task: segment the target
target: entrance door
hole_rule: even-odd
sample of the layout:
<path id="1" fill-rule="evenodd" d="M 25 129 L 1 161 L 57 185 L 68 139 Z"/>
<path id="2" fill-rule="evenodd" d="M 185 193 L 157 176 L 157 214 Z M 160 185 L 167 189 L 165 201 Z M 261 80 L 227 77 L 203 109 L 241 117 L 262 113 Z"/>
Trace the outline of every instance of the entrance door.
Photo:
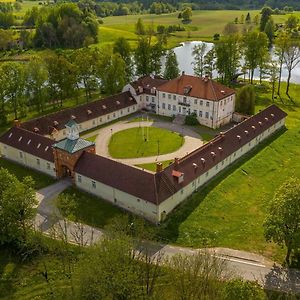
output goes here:
<path id="1" fill-rule="evenodd" d="M 62 166 L 62 176 L 65 177 L 72 177 L 72 173 L 70 169 L 66 166 Z"/>
<path id="2" fill-rule="evenodd" d="M 183 115 L 186 115 L 187 113 L 187 111 L 185 107 L 183 107 Z"/>

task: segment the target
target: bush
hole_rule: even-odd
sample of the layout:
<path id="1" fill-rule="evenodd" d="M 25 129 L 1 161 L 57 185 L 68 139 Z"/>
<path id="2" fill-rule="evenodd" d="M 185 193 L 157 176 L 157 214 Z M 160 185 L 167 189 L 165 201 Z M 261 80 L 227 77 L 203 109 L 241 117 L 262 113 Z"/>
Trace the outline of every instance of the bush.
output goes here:
<path id="1" fill-rule="evenodd" d="M 185 120 L 185 124 L 187 125 L 194 126 L 199 124 L 199 121 L 198 121 L 196 113 L 192 113 L 192 114 L 186 116 Z"/>

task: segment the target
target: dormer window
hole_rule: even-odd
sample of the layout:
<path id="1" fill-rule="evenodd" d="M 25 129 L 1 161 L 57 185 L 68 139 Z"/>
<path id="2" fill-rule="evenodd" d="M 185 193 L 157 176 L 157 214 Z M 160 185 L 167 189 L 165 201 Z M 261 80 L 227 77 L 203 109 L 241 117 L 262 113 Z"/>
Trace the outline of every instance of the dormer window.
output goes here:
<path id="1" fill-rule="evenodd" d="M 88 115 L 92 114 L 92 111 L 88 109 L 87 112 Z"/>
<path id="2" fill-rule="evenodd" d="M 249 132 L 246 130 L 244 131 L 247 136 L 248 136 Z"/>
<path id="3" fill-rule="evenodd" d="M 19 143 L 22 139 L 22 136 L 18 139 Z"/>
<path id="4" fill-rule="evenodd" d="M 49 147 L 48 145 L 45 149 L 45 151 L 47 151 Z"/>
<path id="5" fill-rule="evenodd" d="M 55 120 L 54 123 L 53 121 L 54 126 L 58 126 L 59 124 L 59 122 Z"/>
<path id="6" fill-rule="evenodd" d="M 102 105 L 102 109 L 106 109 L 107 108 L 106 105 Z"/>
<path id="7" fill-rule="evenodd" d="M 40 148 L 41 144 L 40 142 L 37 146 L 38 150 Z"/>
<path id="8" fill-rule="evenodd" d="M 268 118 L 267 117 L 263 118 L 268 122 Z"/>
<path id="9" fill-rule="evenodd" d="M 259 121 L 258 123 L 261 127 L 262 126 L 262 122 Z"/>
<path id="10" fill-rule="evenodd" d="M 76 119 L 76 116 L 72 115 L 71 114 L 71 118 L 72 120 Z"/>
<path id="11" fill-rule="evenodd" d="M 120 105 L 120 101 L 116 101 L 116 104 L 119 105 Z"/>
<path id="12" fill-rule="evenodd" d="M 205 165 L 205 160 L 206 159 L 202 158 L 200 159 L 202 164 Z"/>
<path id="13" fill-rule="evenodd" d="M 272 113 L 271 112 L 271 117 L 274 118 L 274 114 Z"/>
<path id="14" fill-rule="evenodd" d="M 30 140 L 28 140 L 27 144 L 28 146 L 31 142 L 31 138 Z"/>
<path id="15" fill-rule="evenodd" d="M 241 136 L 239 135 L 237 135 L 237 139 L 240 141 L 241 140 Z"/>
<path id="16" fill-rule="evenodd" d="M 251 127 L 255 132 L 256 128 L 255 126 L 251 126 Z"/>
<path id="17" fill-rule="evenodd" d="M 11 138 L 12 134 L 11 132 L 8 137 L 9 138 Z"/>
<path id="18" fill-rule="evenodd" d="M 39 128 L 35 127 L 34 126 L 34 130 L 33 128 L 34 132 L 39 132 Z"/>
<path id="19" fill-rule="evenodd" d="M 173 170 L 172 172 L 172 176 L 176 178 L 178 183 L 180 184 L 181 183 L 184 181 L 184 173 L 181 172 L 176 170 Z"/>

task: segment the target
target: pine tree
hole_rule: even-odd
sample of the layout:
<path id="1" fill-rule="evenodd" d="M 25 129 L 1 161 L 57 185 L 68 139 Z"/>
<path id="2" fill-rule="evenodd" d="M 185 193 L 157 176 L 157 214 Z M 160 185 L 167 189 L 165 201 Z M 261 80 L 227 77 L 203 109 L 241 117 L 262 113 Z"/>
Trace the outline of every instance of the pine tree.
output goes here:
<path id="1" fill-rule="evenodd" d="M 178 62 L 176 56 L 176 55 L 173 50 L 169 50 L 168 55 L 167 53 L 165 68 L 164 74 L 164 78 L 170 80 L 175 78 L 179 76 L 179 71 Z"/>
<path id="2" fill-rule="evenodd" d="M 249 23 L 247 24 L 251 23 L 251 17 L 249 12 L 248 11 L 246 18 L 246 23 Z"/>

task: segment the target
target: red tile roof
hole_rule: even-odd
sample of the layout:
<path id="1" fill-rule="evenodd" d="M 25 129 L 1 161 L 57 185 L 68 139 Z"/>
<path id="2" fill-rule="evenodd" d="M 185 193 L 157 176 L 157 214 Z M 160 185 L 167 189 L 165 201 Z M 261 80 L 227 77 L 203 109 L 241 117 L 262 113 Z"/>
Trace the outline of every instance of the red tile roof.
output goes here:
<path id="1" fill-rule="evenodd" d="M 135 89 L 137 94 L 145 93 L 148 94 L 156 94 L 151 92 L 151 89 L 155 88 L 156 89 L 163 84 L 169 81 L 158 76 L 156 76 L 152 77 L 148 75 L 140 78 L 137 80 L 129 84 Z M 139 91 L 139 87 L 141 87 L 143 88 L 143 92 L 141 92 Z"/>
<path id="2" fill-rule="evenodd" d="M 13 127 L 9 130 L 0 137 L 0 142 L 25 152 L 46 160 L 54 163 L 54 159 L 52 145 L 56 142 L 51 139 L 26 130 L 18 127 Z"/>
<path id="3" fill-rule="evenodd" d="M 214 101 L 218 101 L 223 99 L 231 95 L 235 94 L 235 90 L 234 90 L 206 77 L 202 77 L 204 78 L 188 75 L 183 75 L 175 79 L 171 80 L 160 86 L 159 86 L 158 90 L 162 92 L 170 93 L 188 96 L 197 98 L 210 100 Z"/>
<path id="4" fill-rule="evenodd" d="M 75 172 L 107 185 L 110 186 L 134 196 L 156 204 L 156 198 L 154 174 L 149 173 L 141 170 L 121 163 L 92 153 L 84 152 L 78 161 L 75 167 Z"/>
<path id="5" fill-rule="evenodd" d="M 134 196 L 156 204 L 160 203 L 167 199 L 220 162 L 279 121 L 286 117 L 286 113 L 276 106 L 272 105 L 264 110 L 235 126 L 223 134 L 218 136 L 208 143 L 186 156 L 179 160 L 178 164 L 173 163 L 161 172 L 154 174 L 149 173 L 121 163 L 90 153 L 84 153 L 77 163 L 75 170 L 78 173 L 123 191 Z M 172 175 L 184 173 L 184 179 L 182 183 L 178 183 L 178 179 Z"/>
<path id="6" fill-rule="evenodd" d="M 67 109 L 54 113 L 35 119 L 29 121 L 21 124 L 21 127 L 31 131 L 35 132 L 35 128 L 39 129 L 36 132 L 42 135 L 47 135 L 51 134 L 55 130 L 61 130 L 65 128 L 65 124 L 71 119 L 75 119 L 77 123 L 81 123 L 101 116 L 110 113 L 114 112 L 114 111 L 132 106 L 136 104 L 136 100 L 132 96 L 130 92 L 124 92 L 119 94 L 102 99 L 73 108 Z"/>

